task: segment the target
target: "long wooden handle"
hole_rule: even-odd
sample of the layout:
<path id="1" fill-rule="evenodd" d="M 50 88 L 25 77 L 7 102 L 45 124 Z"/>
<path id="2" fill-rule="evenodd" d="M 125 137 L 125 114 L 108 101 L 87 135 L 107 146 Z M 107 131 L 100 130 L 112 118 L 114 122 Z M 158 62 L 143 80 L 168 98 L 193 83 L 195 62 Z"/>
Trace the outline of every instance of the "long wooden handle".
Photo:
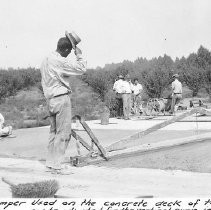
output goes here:
<path id="1" fill-rule="evenodd" d="M 98 140 L 89 127 L 82 117 L 78 115 L 77 114 L 74 118 L 80 119 L 79 120 L 82 126 L 85 130 L 91 139 L 92 141 L 96 146 L 101 153 L 102 157 L 106 160 L 108 160 L 108 158 L 107 158 L 105 149 L 101 146 Z"/>
<path id="2" fill-rule="evenodd" d="M 86 123 L 86 122 L 82 120 L 81 123 L 84 128 L 87 132 L 90 137 L 97 147 L 101 153 L 103 158 L 106 160 L 108 160 L 107 156 L 106 158 L 106 153 L 105 149 L 101 146 L 98 140 L 93 133 L 89 127 Z"/>
<path id="3" fill-rule="evenodd" d="M 87 150 L 92 151 L 94 150 L 91 148 L 91 146 L 90 146 L 84 141 L 82 137 L 80 137 L 73 129 L 72 131 L 72 136 L 82 144 Z"/>

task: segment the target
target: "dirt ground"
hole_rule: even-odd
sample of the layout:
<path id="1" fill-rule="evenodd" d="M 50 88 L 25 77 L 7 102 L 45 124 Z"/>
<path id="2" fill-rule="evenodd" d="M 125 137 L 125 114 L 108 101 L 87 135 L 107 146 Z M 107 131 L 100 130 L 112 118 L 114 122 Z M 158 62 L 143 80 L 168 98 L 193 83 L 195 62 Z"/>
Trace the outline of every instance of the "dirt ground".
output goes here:
<path id="1" fill-rule="evenodd" d="M 211 154 L 210 150 L 211 146 L 211 138 L 210 140 L 202 142 L 195 143 L 179 146 L 173 148 L 167 149 L 163 149 L 158 151 L 148 152 L 127 157 L 118 159 L 119 158 L 112 159 L 107 162 L 99 163 L 95 165 L 102 166 L 120 168 L 148 168 L 168 170 L 180 170 L 198 172 L 202 172 L 211 173 Z"/>

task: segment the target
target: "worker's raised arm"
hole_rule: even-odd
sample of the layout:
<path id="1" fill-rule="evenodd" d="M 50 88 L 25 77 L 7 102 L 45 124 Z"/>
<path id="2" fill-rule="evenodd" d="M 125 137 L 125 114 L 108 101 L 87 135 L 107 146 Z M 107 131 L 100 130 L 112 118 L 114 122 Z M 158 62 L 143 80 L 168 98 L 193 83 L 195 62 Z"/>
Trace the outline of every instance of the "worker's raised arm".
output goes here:
<path id="1" fill-rule="evenodd" d="M 86 70 L 87 66 L 87 62 L 83 59 L 82 53 L 80 49 L 76 47 L 75 53 L 76 55 L 76 61 L 74 62 L 72 61 L 68 58 L 62 58 L 60 62 L 61 66 L 61 74 L 64 75 L 68 76 L 73 75 L 79 75 L 83 74 Z"/>

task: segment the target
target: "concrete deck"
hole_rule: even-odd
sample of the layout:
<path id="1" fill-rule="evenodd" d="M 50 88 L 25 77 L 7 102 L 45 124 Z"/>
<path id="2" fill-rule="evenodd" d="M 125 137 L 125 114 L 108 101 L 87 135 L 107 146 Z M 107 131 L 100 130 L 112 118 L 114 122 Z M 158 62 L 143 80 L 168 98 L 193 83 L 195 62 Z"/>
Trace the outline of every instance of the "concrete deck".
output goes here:
<path id="1" fill-rule="evenodd" d="M 48 141 L 48 137 L 49 127 L 41 127 L 43 128 L 20 129 L 13 132 L 18 137 L 12 139 L 6 138 L 0 141 L 0 177 L 5 177 L 15 183 L 23 183 L 49 179 L 56 179 L 59 181 L 61 188 L 57 194 L 60 197 L 136 197 L 144 196 L 163 197 L 194 197 L 198 196 L 209 197 L 211 188 L 211 173 L 198 173 L 178 171 L 167 171 L 156 169 L 128 168 L 111 168 L 92 166 L 87 166 L 80 168 L 72 168 L 73 174 L 64 176 L 58 175 L 53 175 L 46 171 L 43 162 L 37 161 L 45 158 Z M 152 120 L 143 120 L 139 119 L 127 120 L 110 119 L 110 125 L 101 125 L 99 120 L 87 122 L 103 146 L 106 146 L 128 136 L 162 122 L 171 117 L 167 116 L 161 116 Z M 141 140 L 143 149 L 148 144 L 160 146 L 167 141 L 169 144 L 171 139 L 175 139 L 201 134 L 207 137 L 206 133 L 210 131 L 211 126 L 210 117 L 202 117 L 207 122 L 177 122 L 162 129 L 146 136 Z M 0 181 L 0 197 L 11 197 L 8 185 Z M 67 152 L 68 157 L 76 151 L 74 141 L 72 141 Z M 88 139 L 79 126 L 78 131 L 88 142 Z M 188 121 L 196 120 L 195 115 L 186 119 Z M 23 157 L 34 158 L 34 160 L 22 159 Z M 131 150 L 126 151 L 131 153 Z"/>
<path id="2" fill-rule="evenodd" d="M 49 127 L 32 128 L 15 130 L 14 133 L 17 137 L 11 139 L 7 138 L 0 140 L 0 156 L 15 157 L 22 157 L 38 159 L 45 159 L 46 155 L 46 151 L 48 143 Z M 132 120 L 122 120 L 111 118 L 109 125 L 101 125 L 100 120 L 88 121 L 87 123 L 93 131 L 99 140 L 101 144 L 105 147 L 121 139 L 126 138 L 136 133 L 144 130 L 156 124 L 163 122 L 172 117 L 168 116 L 161 116 L 152 120 L 145 120 L 136 118 Z M 173 139 L 191 136 L 196 135 L 203 133 L 209 132 L 211 127 L 211 122 L 177 122 L 155 132 L 148 135 L 141 139 L 141 144 L 153 143 Z M 77 154 L 75 143 L 73 137 L 67 152 L 67 156 L 73 156 Z M 89 144 L 90 139 L 81 127 L 77 127 L 79 136 L 80 134 Z M 211 117 L 196 118 L 198 119 L 202 119 L 206 121 L 210 120 Z M 195 116 L 186 118 L 186 120 L 191 120 L 196 119 Z M 83 152 L 87 151 L 81 147 Z M 75 126 L 73 123 L 73 129 Z"/>

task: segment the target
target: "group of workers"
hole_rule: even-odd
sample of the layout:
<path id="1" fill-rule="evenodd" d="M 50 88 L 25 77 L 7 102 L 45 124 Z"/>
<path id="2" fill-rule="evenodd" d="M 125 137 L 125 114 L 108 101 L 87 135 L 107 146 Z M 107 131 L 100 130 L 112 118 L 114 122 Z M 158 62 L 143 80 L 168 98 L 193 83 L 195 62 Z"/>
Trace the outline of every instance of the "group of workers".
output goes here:
<path id="1" fill-rule="evenodd" d="M 136 107 L 139 100 L 140 99 L 143 88 L 141 84 L 139 82 L 137 78 L 135 78 L 133 84 L 132 82 L 129 75 L 126 75 L 124 78 L 123 75 L 119 75 L 113 86 L 113 90 L 116 92 L 116 96 L 118 103 L 118 109 L 117 118 L 122 118 L 126 120 L 129 120 L 130 118 L 131 109 Z"/>
<path id="2" fill-rule="evenodd" d="M 133 111 L 133 114 L 137 114 L 142 103 L 141 104 L 143 89 L 143 87 L 139 82 L 137 78 L 135 78 L 133 84 L 132 82 L 129 75 L 123 76 L 124 75 L 119 75 L 113 86 L 113 90 L 114 90 L 116 94 L 116 98 L 118 102 L 117 118 L 119 119 L 123 118 L 121 119 L 129 120 L 132 113 Z M 179 76 L 178 74 L 174 74 L 172 77 L 174 81 L 173 81 L 171 85 L 172 89 L 172 92 L 170 96 L 171 100 L 171 108 L 169 114 L 173 115 L 177 109 L 180 102 L 182 98 L 182 85 L 180 81 L 178 80 Z"/>

